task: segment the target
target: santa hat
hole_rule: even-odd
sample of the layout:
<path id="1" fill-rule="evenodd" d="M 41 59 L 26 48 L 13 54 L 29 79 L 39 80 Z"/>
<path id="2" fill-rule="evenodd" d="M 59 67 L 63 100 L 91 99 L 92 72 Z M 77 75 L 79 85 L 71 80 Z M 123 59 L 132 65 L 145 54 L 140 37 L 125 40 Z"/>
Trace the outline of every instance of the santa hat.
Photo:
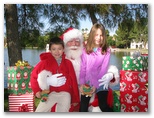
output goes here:
<path id="1" fill-rule="evenodd" d="M 64 42 L 66 45 L 66 43 L 74 38 L 77 38 L 81 41 L 79 42 L 83 42 L 83 36 L 81 31 L 77 29 L 71 27 L 67 29 L 66 30 L 60 37 Z"/>

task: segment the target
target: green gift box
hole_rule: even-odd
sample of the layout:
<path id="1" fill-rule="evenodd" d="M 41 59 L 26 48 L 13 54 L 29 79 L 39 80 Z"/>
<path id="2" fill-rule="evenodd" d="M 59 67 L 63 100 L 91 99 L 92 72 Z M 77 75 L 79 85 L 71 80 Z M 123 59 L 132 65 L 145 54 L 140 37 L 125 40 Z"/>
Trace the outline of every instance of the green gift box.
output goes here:
<path id="1" fill-rule="evenodd" d="M 145 70 L 148 70 L 148 54 L 141 54 L 145 59 L 145 63 L 144 61 L 145 65 Z"/>
<path id="2" fill-rule="evenodd" d="M 113 111 L 116 112 L 120 112 L 121 110 L 120 97 L 120 91 L 113 91 L 113 98 L 114 96 L 113 105 Z"/>
<path id="3" fill-rule="evenodd" d="M 148 69 L 148 56 L 139 56 L 135 58 L 132 56 L 123 56 L 122 59 L 122 70 L 126 70 L 137 71 L 143 71 Z"/>
<path id="4" fill-rule="evenodd" d="M 28 92 L 29 93 L 33 92 L 32 91 L 30 83 L 30 75 L 33 68 L 32 66 L 9 66 L 11 67 L 7 67 L 8 81 L 7 85 L 8 87 L 8 93 L 10 94 L 19 95 L 24 94 Z"/>

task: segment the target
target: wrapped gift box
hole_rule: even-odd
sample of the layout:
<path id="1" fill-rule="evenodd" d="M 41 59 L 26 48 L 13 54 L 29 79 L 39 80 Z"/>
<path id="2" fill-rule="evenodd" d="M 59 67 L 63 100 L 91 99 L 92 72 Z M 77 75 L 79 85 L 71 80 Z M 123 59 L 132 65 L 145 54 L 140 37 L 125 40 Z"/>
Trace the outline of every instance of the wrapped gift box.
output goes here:
<path id="1" fill-rule="evenodd" d="M 30 83 L 30 75 L 33 68 L 32 66 L 10 66 L 12 67 L 7 67 L 8 79 L 8 90 L 9 94 L 13 94 L 17 95 L 24 94 L 27 92 L 31 93 L 32 91 Z"/>
<path id="2" fill-rule="evenodd" d="M 35 109 L 34 104 L 34 97 L 33 93 L 25 93 L 27 94 L 17 95 L 10 95 L 8 96 L 9 100 L 9 111 L 12 112 L 34 112 L 34 107 Z"/>
<path id="3" fill-rule="evenodd" d="M 120 112 L 121 108 L 120 101 L 120 91 L 113 91 L 114 100 L 113 103 L 113 111 L 116 112 Z"/>
<path id="4" fill-rule="evenodd" d="M 146 68 L 148 71 L 148 54 L 140 54 L 145 57 L 145 62 L 147 62 L 146 65 L 147 65 Z"/>
<path id="5" fill-rule="evenodd" d="M 120 73 L 120 94 L 121 110 L 123 112 L 147 112 L 148 110 L 148 90 L 147 86 L 148 80 L 148 71 L 129 71 L 121 70 Z"/>
<path id="6" fill-rule="evenodd" d="M 148 56 L 142 56 L 144 55 L 140 56 L 139 56 L 135 58 L 132 56 L 123 56 L 122 59 L 122 70 L 130 70 L 139 71 L 143 71 L 148 69 Z"/>

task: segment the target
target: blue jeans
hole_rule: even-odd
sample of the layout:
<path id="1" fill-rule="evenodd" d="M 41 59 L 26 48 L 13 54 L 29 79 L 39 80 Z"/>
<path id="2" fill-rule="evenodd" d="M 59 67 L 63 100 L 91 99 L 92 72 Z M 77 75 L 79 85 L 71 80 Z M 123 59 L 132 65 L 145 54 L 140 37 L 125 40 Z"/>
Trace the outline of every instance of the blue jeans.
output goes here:
<path id="1" fill-rule="evenodd" d="M 101 91 L 108 91 L 108 89 L 104 89 L 104 87 L 103 89 L 104 85 L 100 86 L 96 91 L 96 93 L 97 93 Z"/>

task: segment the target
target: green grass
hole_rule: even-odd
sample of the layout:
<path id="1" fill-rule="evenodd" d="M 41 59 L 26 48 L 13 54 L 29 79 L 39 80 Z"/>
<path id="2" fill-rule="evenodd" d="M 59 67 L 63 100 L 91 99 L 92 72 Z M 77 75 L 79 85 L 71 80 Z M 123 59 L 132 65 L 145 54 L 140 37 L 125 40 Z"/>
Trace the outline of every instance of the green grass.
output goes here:
<path id="1" fill-rule="evenodd" d="M 8 93 L 7 89 L 4 89 L 4 112 L 8 112 L 9 110 L 8 97 Z"/>
<path id="2" fill-rule="evenodd" d="M 136 51 L 140 51 L 141 53 L 148 54 L 148 49 L 133 49 L 127 48 L 129 49 L 124 49 L 118 48 L 117 52 L 118 51 L 125 52 L 129 52 L 133 51 L 131 52 Z"/>
<path id="3" fill-rule="evenodd" d="M 9 112 L 9 108 L 8 95 L 9 97 L 8 90 L 6 89 L 4 89 L 4 112 Z M 33 100 L 35 101 L 34 103 L 35 109 L 37 107 L 40 101 L 40 99 L 36 98 Z M 120 95 L 120 91 L 115 91 L 115 93 L 119 96 Z M 116 112 L 116 111 L 115 110 L 115 112 Z"/>

